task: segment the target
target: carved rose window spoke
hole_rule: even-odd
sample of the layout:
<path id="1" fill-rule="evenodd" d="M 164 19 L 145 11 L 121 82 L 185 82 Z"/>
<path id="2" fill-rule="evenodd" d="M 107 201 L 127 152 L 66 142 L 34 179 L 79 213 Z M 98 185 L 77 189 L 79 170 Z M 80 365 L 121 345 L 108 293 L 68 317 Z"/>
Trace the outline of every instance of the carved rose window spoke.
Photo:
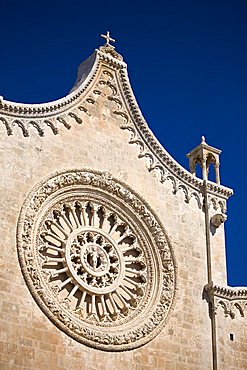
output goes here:
<path id="1" fill-rule="evenodd" d="M 174 288 L 174 263 L 168 239 L 157 218 L 142 199 L 126 186 L 112 178 L 109 174 L 78 170 L 56 174 L 40 184 L 31 192 L 22 209 L 18 225 L 18 251 L 23 274 L 30 290 L 38 304 L 53 322 L 65 332 L 80 342 L 105 350 L 121 350 L 135 348 L 149 341 L 161 330 L 173 300 Z"/>
<path id="2" fill-rule="evenodd" d="M 136 235 L 123 220 L 100 204 L 87 201 L 83 203 L 76 201 L 72 201 L 64 204 L 58 209 L 49 210 L 50 218 L 47 217 L 41 225 L 41 229 L 38 246 L 39 254 L 42 260 L 43 273 L 47 274 L 49 287 L 56 292 L 59 301 L 68 301 L 74 313 L 98 321 L 112 321 L 128 314 L 140 301 L 146 287 L 146 272 L 147 268 L 143 251 L 139 245 Z"/>

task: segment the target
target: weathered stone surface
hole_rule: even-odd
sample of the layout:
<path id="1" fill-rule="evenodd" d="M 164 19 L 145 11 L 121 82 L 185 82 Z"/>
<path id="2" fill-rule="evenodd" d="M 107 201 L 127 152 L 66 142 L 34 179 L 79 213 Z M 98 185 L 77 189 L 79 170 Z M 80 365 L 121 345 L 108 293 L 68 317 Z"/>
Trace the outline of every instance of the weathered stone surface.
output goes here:
<path id="1" fill-rule="evenodd" d="M 0 359 L 1 369 L 98 369 L 212 369 L 211 336 L 211 324 L 208 311 L 208 304 L 202 293 L 207 282 L 207 266 L 202 181 L 193 176 L 172 159 L 152 135 L 138 108 L 129 84 L 125 64 L 114 50 L 104 47 L 93 55 L 81 69 L 79 78 L 70 95 L 56 102 L 37 105 L 29 105 L 0 101 L 1 163 L 0 193 L 1 197 L 1 227 L 2 233 L 0 253 L 1 263 L 0 286 Z M 74 169 L 86 169 L 91 173 L 107 173 L 118 183 L 126 184 L 137 197 L 143 200 L 162 228 L 172 252 L 174 284 L 172 290 L 172 303 L 163 318 L 162 331 L 144 346 L 139 346 L 135 337 L 133 349 L 124 352 L 99 350 L 78 342 L 54 325 L 40 309 L 29 290 L 23 276 L 32 276 L 33 270 L 21 271 L 26 268 L 18 259 L 16 237 L 18 220 L 21 222 L 18 243 L 22 237 L 28 236 L 28 223 L 23 233 L 24 222 L 18 218 L 22 209 L 27 210 L 30 200 L 27 196 L 34 189 L 40 189 L 39 184 L 48 184 L 46 178 L 64 173 L 68 174 Z M 245 369 L 247 360 L 246 325 L 246 291 L 235 293 L 227 287 L 225 292 L 211 285 L 207 292 L 217 308 L 217 344 L 219 369 Z M 222 223 L 211 235 L 212 269 L 213 283 L 226 286 L 224 225 Z M 210 218 L 217 214 L 226 214 L 226 199 L 232 194 L 231 190 L 220 185 L 208 182 L 207 186 Z M 145 234 L 152 246 L 156 229 L 150 231 Z M 38 245 L 38 238 L 27 241 L 35 249 Z M 150 259 L 150 263 L 156 264 L 152 271 L 160 269 L 159 262 Z M 41 207 L 37 206 L 35 217 L 42 217 Z M 132 217 L 128 212 L 128 203 L 122 205 L 123 211 Z M 97 270 L 97 266 L 89 258 L 88 263 Z M 135 226 L 141 213 L 136 212 Z M 161 265 L 167 259 L 160 256 Z M 66 189 L 61 187 L 61 195 Z M 234 340 L 229 340 L 232 333 Z"/>

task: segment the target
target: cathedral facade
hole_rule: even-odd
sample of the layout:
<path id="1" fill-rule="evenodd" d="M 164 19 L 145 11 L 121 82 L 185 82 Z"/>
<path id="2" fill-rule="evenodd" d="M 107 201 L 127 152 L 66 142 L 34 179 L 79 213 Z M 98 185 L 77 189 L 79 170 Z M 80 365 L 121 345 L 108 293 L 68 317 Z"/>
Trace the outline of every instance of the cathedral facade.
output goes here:
<path id="1" fill-rule="evenodd" d="M 221 185 L 219 173 L 219 150 L 207 144 L 204 137 L 199 145 L 188 154 L 190 172 L 179 165 L 160 144 L 150 130 L 137 104 L 128 79 L 126 63 L 111 44 L 112 40 L 107 32 L 106 44 L 98 49 L 79 67 L 77 80 L 71 92 L 64 98 L 46 104 L 23 104 L 0 100 L 1 145 L 1 202 L 2 210 L 1 227 L 3 235 L 1 249 L 1 346 L 0 369 L 61 370 L 102 369 L 180 369 L 247 369 L 247 288 L 232 288 L 227 286 L 224 225 L 227 211 L 227 200 L 232 194 L 232 190 Z M 207 175 L 211 163 L 215 168 L 215 182 L 209 181 Z M 202 179 L 195 176 L 196 165 L 202 166 Z"/>

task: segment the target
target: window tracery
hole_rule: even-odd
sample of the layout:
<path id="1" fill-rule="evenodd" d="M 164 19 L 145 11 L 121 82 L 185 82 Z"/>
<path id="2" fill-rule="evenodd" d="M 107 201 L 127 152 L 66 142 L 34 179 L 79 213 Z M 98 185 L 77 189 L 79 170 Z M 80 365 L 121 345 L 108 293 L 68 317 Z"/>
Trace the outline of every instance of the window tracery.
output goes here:
<path id="1" fill-rule="evenodd" d="M 173 301 L 175 282 L 174 260 L 170 244 L 166 234 L 156 217 L 145 202 L 125 185 L 112 178 L 109 174 L 83 170 L 76 170 L 57 173 L 39 185 L 31 192 L 22 209 L 18 225 L 18 252 L 23 273 L 29 288 L 40 307 L 59 328 L 82 343 L 105 350 L 121 350 L 135 348 L 152 339 L 162 328 Z"/>

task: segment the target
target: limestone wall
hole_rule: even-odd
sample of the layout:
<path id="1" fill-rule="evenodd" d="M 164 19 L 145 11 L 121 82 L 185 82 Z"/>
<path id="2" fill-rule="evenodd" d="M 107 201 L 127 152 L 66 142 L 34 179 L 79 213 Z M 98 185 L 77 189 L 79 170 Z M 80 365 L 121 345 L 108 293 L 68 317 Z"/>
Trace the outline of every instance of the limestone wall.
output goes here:
<path id="1" fill-rule="evenodd" d="M 11 137 L 3 137 L 1 158 L 2 174 L 1 180 L 2 232 L 1 257 L 2 261 L 1 276 L 2 305 L 1 310 L 2 369 L 44 369 L 48 366 L 52 369 L 107 369 L 114 368 L 119 369 L 198 368 L 200 363 L 207 370 L 211 361 L 210 348 L 210 325 L 207 313 L 207 305 L 202 299 L 202 289 L 206 279 L 205 247 L 204 242 L 203 213 L 198 208 L 196 201 L 186 205 L 183 199 L 182 191 L 173 196 L 170 183 L 163 185 L 146 170 L 145 160 L 137 160 L 137 148 L 126 144 L 129 133 L 121 131 L 112 123 L 95 118 L 93 122 L 85 122 L 80 126 L 73 126 L 70 131 L 65 130 L 56 137 L 52 134 L 41 138 L 34 132 L 28 139 L 16 133 Z M 122 353 L 107 353 L 84 346 L 71 339 L 53 325 L 41 311 L 33 299 L 23 279 L 17 258 L 16 241 L 16 230 L 18 215 L 27 194 L 35 184 L 56 170 L 83 167 L 106 171 L 127 183 L 148 202 L 159 217 L 170 238 L 177 262 L 177 291 L 174 307 L 161 334 L 148 344 L 136 350 Z"/>
<path id="2" fill-rule="evenodd" d="M 1 133 L 0 157 L 1 167 L 0 189 L 1 197 L 1 229 L 2 233 L 0 253 L 1 261 L 0 288 L 1 292 L 0 369 L 49 369 L 53 370 L 100 369 L 210 369 L 212 361 L 211 346 L 211 333 L 207 302 L 203 298 L 203 288 L 207 281 L 207 270 L 204 223 L 204 214 L 195 198 L 191 198 L 189 202 L 185 202 L 184 191 L 181 187 L 174 195 L 172 179 L 161 183 L 158 171 L 148 171 L 150 158 L 137 158 L 140 152 L 139 145 L 129 145 L 131 131 L 119 129 L 123 118 L 113 113 L 116 102 L 107 100 L 107 85 L 101 96 L 90 109 L 91 115 L 81 112 L 81 122 L 75 122 L 72 115 L 67 119 L 71 126 L 69 130 L 61 123 L 58 136 L 46 129 L 44 136 L 40 136 L 35 127 L 29 126 L 29 136 L 24 137 L 22 130 L 14 130 L 11 136 L 6 136 L 4 126 L 0 127 Z M 16 243 L 16 232 L 19 213 L 27 195 L 34 186 L 55 171 L 85 168 L 100 171 L 107 171 L 115 178 L 124 182 L 145 200 L 157 216 L 166 231 L 174 253 L 176 270 L 176 290 L 173 304 L 161 333 L 148 343 L 137 349 L 121 352 L 108 352 L 88 347 L 71 338 L 53 324 L 40 309 L 34 300 L 24 281 L 18 259 Z M 222 225 L 213 237 L 212 247 L 214 252 L 213 270 L 220 284 L 225 282 L 224 230 Z M 220 359 L 224 357 L 224 369 L 245 368 L 244 356 L 239 363 L 226 365 L 229 344 L 225 345 L 226 338 L 219 341 Z M 225 324 L 224 318 L 220 318 L 219 331 L 222 339 L 224 335 L 222 331 L 234 331 Z M 243 350 L 233 344 L 230 356 Z M 241 340 L 243 344 L 247 333 L 241 332 Z"/>
<path id="3" fill-rule="evenodd" d="M 218 355 L 219 369 L 247 369 L 247 336 L 246 313 L 244 317 L 243 313 L 236 307 L 234 308 L 232 317 L 221 305 L 217 312 L 217 326 L 218 348 Z"/>

